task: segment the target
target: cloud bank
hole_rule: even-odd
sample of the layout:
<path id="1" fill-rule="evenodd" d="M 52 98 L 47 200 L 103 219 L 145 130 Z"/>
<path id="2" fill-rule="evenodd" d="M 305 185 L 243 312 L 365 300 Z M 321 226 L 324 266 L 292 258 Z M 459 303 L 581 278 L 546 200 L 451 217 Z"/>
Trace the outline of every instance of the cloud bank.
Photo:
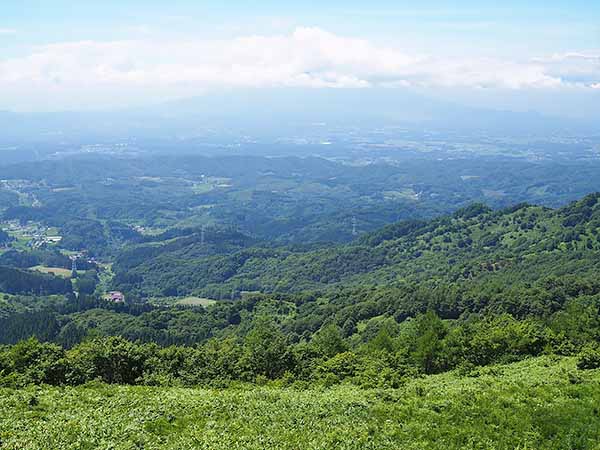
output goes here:
<path id="1" fill-rule="evenodd" d="M 0 60 L 0 94 L 11 92 L 68 93 L 73 90 L 83 94 L 87 90 L 100 89 L 104 92 L 123 92 L 132 89 L 151 95 L 153 91 L 174 95 L 198 93 L 215 87 L 297 87 L 366 88 L 374 86 L 434 88 L 503 89 L 551 89 L 562 88 L 597 89 L 600 85 L 600 53 L 575 53 L 521 61 L 507 61 L 492 57 L 456 59 L 437 55 L 419 55 L 403 50 L 378 46 L 364 40 L 339 36 L 317 28 L 298 28 L 290 34 L 275 36 L 251 36 L 225 40 L 160 41 L 136 40 L 103 42 L 89 41 L 59 43 L 35 47 L 26 55 Z"/>

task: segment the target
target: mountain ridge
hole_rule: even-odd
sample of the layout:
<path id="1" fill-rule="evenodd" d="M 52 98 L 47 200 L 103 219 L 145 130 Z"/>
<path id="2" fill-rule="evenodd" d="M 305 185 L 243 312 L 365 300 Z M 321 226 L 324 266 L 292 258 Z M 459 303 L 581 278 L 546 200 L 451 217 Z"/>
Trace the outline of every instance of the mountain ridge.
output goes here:
<path id="1" fill-rule="evenodd" d="M 525 264 L 534 265 L 528 272 L 530 279 L 543 274 L 543 270 L 553 267 L 553 261 L 561 261 L 565 268 L 554 267 L 560 273 L 570 267 L 579 271 L 589 272 L 596 266 L 592 260 L 577 258 L 578 253 L 595 254 L 600 251 L 600 194 L 596 193 L 558 209 L 522 204 L 495 212 L 481 204 L 475 204 L 449 215 L 427 221 L 403 221 L 364 235 L 348 244 L 301 252 L 294 251 L 288 247 L 252 246 L 226 255 L 212 256 L 211 262 L 198 260 L 196 265 L 188 261 L 191 273 L 205 272 L 205 276 L 195 277 L 199 285 L 192 287 L 188 293 L 210 293 L 221 284 L 229 296 L 231 291 L 294 292 L 328 289 L 333 286 L 358 284 L 379 285 L 406 280 L 415 281 L 429 279 L 453 281 L 483 277 L 501 271 L 516 277 L 525 277 L 518 272 Z M 168 254 L 162 253 L 157 260 L 144 261 L 140 265 L 128 267 L 129 271 L 144 279 L 144 269 L 160 270 L 164 280 L 167 272 L 161 262 L 168 264 Z M 152 279 L 152 270 L 145 275 Z M 223 268 L 228 276 L 223 277 Z"/>

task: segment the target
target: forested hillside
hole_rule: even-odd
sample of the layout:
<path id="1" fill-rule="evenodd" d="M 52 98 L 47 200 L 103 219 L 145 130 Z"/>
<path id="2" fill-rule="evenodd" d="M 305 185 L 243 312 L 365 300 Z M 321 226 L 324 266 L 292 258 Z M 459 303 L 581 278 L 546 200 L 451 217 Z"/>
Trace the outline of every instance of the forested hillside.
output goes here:
<path id="1" fill-rule="evenodd" d="M 5 295 L 0 304 L 0 340 L 10 344 L 34 336 L 71 350 L 31 342 L 33 355 L 52 355 L 48 367 L 60 367 L 51 375 L 35 372 L 47 382 L 60 383 L 93 380 L 107 370 L 94 355 L 98 352 L 113 361 L 122 347 L 125 367 L 136 367 L 137 374 L 123 373 L 130 382 L 140 383 L 147 363 L 165 383 L 177 380 L 203 384 L 282 378 L 307 381 L 393 383 L 413 373 L 434 373 L 546 354 L 579 355 L 594 367 L 598 358 L 600 286 L 597 276 L 599 260 L 600 195 L 594 194 L 558 210 L 524 205 L 495 212 L 482 205 L 473 205 L 449 216 L 429 221 L 400 222 L 359 238 L 352 244 L 319 249 L 265 246 L 235 231 L 202 230 L 161 237 L 123 251 L 113 268 L 118 273 L 114 281 L 130 299 L 127 303 L 112 303 L 80 290 L 77 296 L 40 297 L 35 295 Z M 148 285 L 162 296 L 193 292 L 222 293 L 223 300 L 200 306 L 158 304 L 143 300 Z M 9 347 L 4 371 L 11 383 L 26 383 L 30 376 L 14 365 Z M 81 355 L 86 361 L 84 374 L 73 375 L 78 368 L 69 355 Z M 109 336 L 120 336 L 139 344 L 104 340 Z M 75 282 L 78 286 L 88 275 L 80 275 Z M 20 269 L 7 269 L 22 274 L 32 274 Z"/>
<path id="2" fill-rule="evenodd" d="M 29 271 L 0 266 L 0 292 L 12 294 L 28 294 L 39 295 L 66 294 L 72 292 L 72 286 L 70 281 L 56 276 Z"/>
<path id="3" fill-rule="evenodd" d="M 124 244 L 140 243 L 147 235 L 203 226 L 230 227 L 255 238 L 280 244 L 313 244 L 349 242 L 359 234 L 376 230 L 390 223 L 405 219 L 427 219 L 449 213 L 474 202 L 484 202 L 497 209 L 526 201 L 534 204 L 557 207 L 600 189 L 600 181 L 596 175 L 600 165 L 598 161 L 580 156 L 567 161 L 563 158 L 540 156 L 534 161 L 497 154 L 458 155 L 453 152 L 437 151 L 429 153 L 395 152 L 393 157 L 370 157 L 347 161 L 312 157 L 271 157 L 234 155 L 210 157 L 177 153 L 170 155 L 107 156 L 90 154 L 0 166 L 0 218 L 4 221 L 34 222 L 57 228 L 65 240 L 60 245 L 67 250 L 86 250 L 92 254 L 106 258 L 115 256 Z"/>
<path id="4" fill-rule="evenodd" d="M 600 196 L 593 193 L 567 205 L 561 202 L 596 182 L 581 176 L 588 168 L 565 166 L 559 177 L 548 166 L 511 161 L 494 172 L 492 161 L 439 163 L 435 160 L 395 165 L 348 166 L 319 159 L 219 158 L 162 158 L 158 161 L 82 159 L 49 161 L 5 167 L 0 244 L 0 390 L 0 412 L 10 411 L 12 422 L 0 421 L 0 447 L 45 448 L 42 436 L 58 448 L 69 440 L 66 425 L 91 448 L 103 447 L 103 437 L 123 433 L 115 421 L 132 412 L 131 402 L 153 412 L 132 427 L 132 445 L 147 448 L 177 448 L 202 442 L 214 449 L 226 442 L 246 448 L 264 448 L 263 431 L 281 448 L 365 448 L 360 442 L 373 442 L 373 448 L 437 448 L 489 448 L 492 442 L 505 449 L 524 444 L 537 448 L 587 448 L 598 439 L 593 422 L 600 354 Z M 213 438 L 186 425 L 192 416 L 202 423 L 207 413 L 214 430 L 237 427 L 230 441 Z M 193 403 L 180 403 L 181 396 L 196 398 L 204 392 L 209 397 L 201 414 Z M 236 413 L 254 421 L 247 430 L 232 416 L 214 418 L 241 405 Z M 579 174 L 574 192 L 551 183 Z M 307 441 L 307 428 L 326 427 L 331 433 Z M 362 432 L 355 437 L 346 425 L 349 413 Z M 507 428 L 501 433 L 487 425 L 484 415 Z M 511 206 L 517 200 L 538 198 L 542 203 Z M 75 427 L 61 411 L 87 426 L 87 432 Z M 288 423 L 284 431 L 264 425 L 275 421 Z M 31 423 L 32 416 L 44 418 L 44 428 Z M 149 404 L 148 395 L 172 400 Z M 73 397 L 87 403 L 73 411 Z M 277 406 L 265 416 L 264 402 Z M 97 408 L 106 411 L 105 420 L 97 419 Z M 21 425 L 34 433 L 24 437 Z"/>
<path id="5" fill-rule="evenodd" d="M 291 292 L 330 289 L 337 285 L 392 285 L 396 283 L 420 281 L 450 283 L 491 279 L 532 282 L 546 275 L 579 274 L 592 274 L 598 269 L 600 249 L 600 216 L 599 195 L 595 194 L 557 210 L 537 206 L 523 205 L 498 211 L 476 204 L 460 210 L 452 215 L 429 221 L 407 221 L 387 226 L 378 231 L 364 235 L 351 244 L 314 250 L 299 250 L 290 247 L 256 246 L 205 258 L 190 251 L 195 243 L 182 243 L 173 250 L 173 244 L 153 248 L 154 255 L 149 252 L 143 261 L 132 257 L 136 249 L 123 252 L 115 264 L 117 286 L 141 297 L 157 295 L 175 289 L 181 294 L 198 294 L 228 298 L 232 291 Z"/>

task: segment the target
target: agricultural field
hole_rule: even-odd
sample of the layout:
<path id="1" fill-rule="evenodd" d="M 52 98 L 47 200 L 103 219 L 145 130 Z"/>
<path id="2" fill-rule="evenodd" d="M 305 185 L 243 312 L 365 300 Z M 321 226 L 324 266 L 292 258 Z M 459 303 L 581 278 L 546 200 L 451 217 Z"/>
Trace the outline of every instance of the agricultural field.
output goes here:
<path id="1" fill-rule="evenodd" d="M 32 247 L 34 248 L 46 245 L 52 246 L 57 244 L 62 240 L 62 236 L 60 236 L 58 228 L 45 226 L 37 222 L 28 222 L 24 225 L 15 220 L 10 221 L 4 221 L 0 222 L 0 230 L 7 232 L 13 239 L 9 246 L 18 250 L 26 250 Z"/>
<path id="2" fill-rule="evenodd" d="M 223 390 L 155 387 L 113 386 L 95 383 L 77 387 L 31 387 L 19 390 L 0 389 L 0 437 L 3 450 L 80 449 L 209 449 L 213 450 L 252 449 L 310 450 L 323 449 L 588 449 L 600 449 L 600 370 L 577 370 L 574 358 L 542 357 L 508 365 L 501 365 L 412 379 L 398 389 L 363 389 L 344 385 L 331 388 L 275 385 L 257 387 L 233 386 Z"/>
<path id="3" fill-rule="evenodd" d="M 216 300 L 206 298 L 190 296 L 189 297 L 185 297 L 177 300 L 176 305 L 194 306 L 208 306 L 216 303 Z"/>
<path id="4" fill-rule="evenodd" d="M 63 268 L 55 267 L 35 266 L 30 269 L 40 272 L 44 273 L 48 273 L 65 278 L 71 278 L 72 274 L 72 270 Z M 85 271 L 78 271 L 78 273 L 82 273 Z"/>
<path id="5" fill-rule="evenodd" d="M 217 300 L 201 297 L 191 296 L 185 297 L 157 297 L 149 299 L 150 303 L 154 305 L 167 306 L 179 305 L 182 306 L 201 306 L 206 307 L 215 304 Z"/>

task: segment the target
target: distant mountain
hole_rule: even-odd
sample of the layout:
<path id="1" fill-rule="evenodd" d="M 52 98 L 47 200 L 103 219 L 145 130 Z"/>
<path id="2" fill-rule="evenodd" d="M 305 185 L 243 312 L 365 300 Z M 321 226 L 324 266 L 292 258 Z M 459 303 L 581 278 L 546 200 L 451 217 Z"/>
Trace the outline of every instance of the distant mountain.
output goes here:
<path id="1" fill-rule="evenodd" d="M 22 113 L 0 112 L 0 133 L 3 142 L 33 143 L 46 142 L 66 142 L 83 139 L 87 141 L 186 138 L 200 136 L 206 140 L 215 139 L 220 142 L 229 142 L 241 136 L 259 138 L 280 137 L 298 133 L 316 125 L 355 127 L 366 129 L 393 124 L 419 130 L 426 128 L 435 130 L 485 133 L 508 135 L 526 135 L 563 132 L 598 132 L 596 118 L 590 117 L 588 122 L 547 116 L 533 112 L 517 112 L 467 107 L 400 89 L 282 89 L 264 90 L 233 90 L 208 93 L 202 96 L 142 107 L 110 111 L 82 111 L 47 113 Z"/>

